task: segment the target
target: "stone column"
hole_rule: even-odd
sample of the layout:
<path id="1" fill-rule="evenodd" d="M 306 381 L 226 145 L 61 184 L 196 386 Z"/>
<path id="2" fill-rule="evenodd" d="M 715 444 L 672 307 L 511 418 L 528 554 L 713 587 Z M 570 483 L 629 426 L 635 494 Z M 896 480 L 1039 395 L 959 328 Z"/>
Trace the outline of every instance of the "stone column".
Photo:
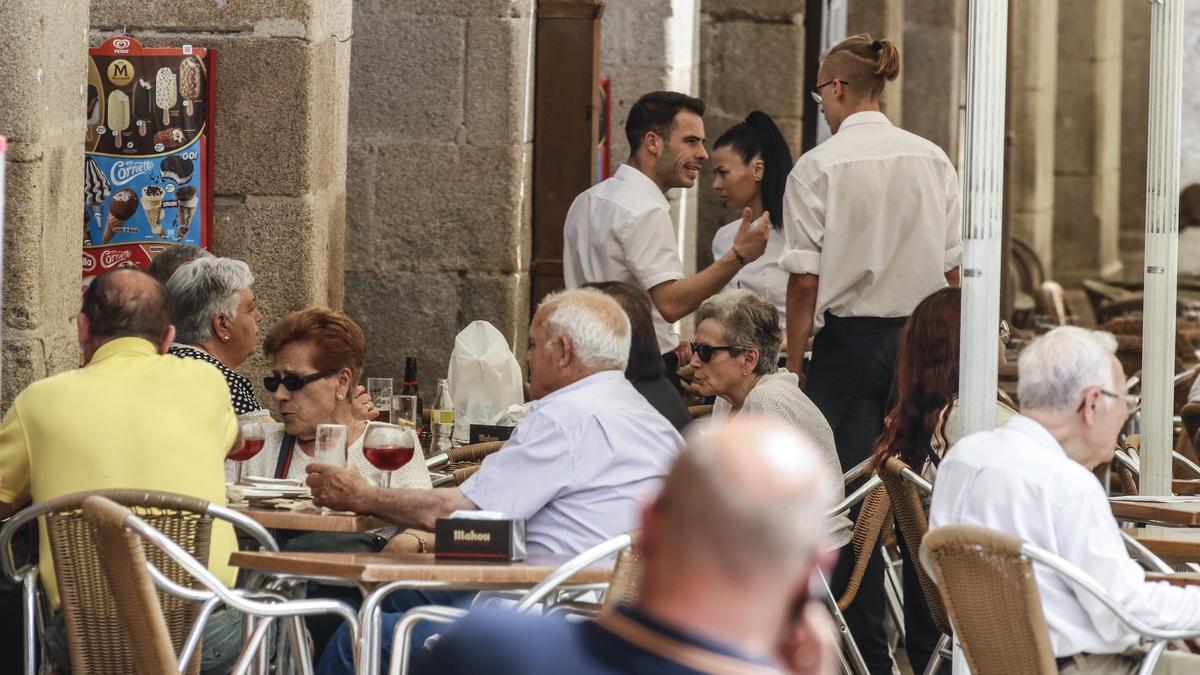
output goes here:
<path id="1" fill-rule="evenodd" d="M 1200 3 L 1190 0 L 1184 4 L 1184 31 L 1186 56 L 1183 63 L 1183 78 L 1184 84 L 1182 106 L 1183 111 L 1181 149 L 1181 186 L 1200 182 L 1200 89 L 1196 85 L 1200 80 L 1200 62 L 1192 55 L 1200 41 Z M 1148 15 L 1149 7 L 1139 7 L 1139 11 L 1144 10 Z M 1134 47 L 1128 45 L 1126 53 Z"/>
<path id="2" fill-rule="evenodd" d="M 247 261 L 256 276 L 254 290 L 264 317 L 261 337 L 282 314 L 313 305 L 341 306 L 345 231 L 346 139 L 350 46 L 336 39 L 350 36 L 350 0 L 289 0 L 277 2 L 211 2 L 195 0 L 148 4 L 140 0 L 91 0 L 92 44 L 98 44 L 125 28 L 145 46 L 195 45 L 216 49 L 218 54 L 215 158 L 214 253 Z M 266 363 L 260 355 L 242 369 L 259 376 Z"/>
<path id="3" fill-rule="evenodd" d="M 601 39 L 601 76 L 610 78 L 612 85 L 612 166 L 614 170 L 628 158 L 628 145 L 623 131 L 629 109 L 642 94 L 658 90 L 672 90 L 696 96 L 699 89 L 699 0 L 607 0 L 602 20 Z M 708 245 L 703 241 L 697 242 L 696 219 L 698 190 L 676 190 L 667 193 L 680 240 L 685 272 L 691 274 L 696 268 L 696 250 Z M 706 116 L 706 135 L 714 140 L 714 128 Z M 704 8 L 720 3 L 709 0 Z M 685 319 L 684 330 L 687 336 L 689 322 Z M 708 179 L 703 171 L 698 182 Z"/>
<path id="4" fill-rule="evenodd" d="M 1122 78 L 1122 19 L 1125 2 L 1121 0 L 1059 0 L 1058 75 L 1056 125 L 1054 257 L 1053 276 L 1066 285 L 1087 277 L 1116 275 L 1122 269 L 1118 251 Z"/>
<path id="5" fill-rule="evenodd" d="M 966 0 L 920 0 L 906 3 L 904 11 L 904 30 L 901 53 L 902 71 L 906 74 L 903 84 L 904 128 L 936 143 L 946 152 L 952 162 L 958 166 L 965 76 L 965 51 L 964 32 L 966 13 Z"/>
<path id="6" fill-rule="evenodd" d="M 1048 270 L 1052 264 L 1053 254 L 1056 129 L 1055 120 L 1058 55 L 1058 0 L 1014 0 L 1010 5 L 1010 46 L 1007 91 L 1007 159 L 1005 202 L 1005 218 L 1012 235 L 1030 245 Z"/>
<path id="7" fill-rule="evenodd" d="M 1120 233 L 1120 254 L 1126 278 L 1140 278 L 1144 256 L 1148 114 L 1149 105 L 1148 101 L 1150 70 L 1150 18 L 1151 6 L 1149 2 L 1124 3 L 1122 66 L 1122 75 L 1120 159 L 1119 227 Z M 1195 82 L 1200 75 L 1200 71 L 1192 73 L 1190 78 L 1186 70 L 1193 61 L 1185 59 L 1184 83 Z M 1190 116 L 1186 106 L 1187 96 L 1193 93 L 1191 87 L 1186 86 L 1183 93 L 1185 102 L 1184 122 L 1185 130 Z M 1182 161 L 1186 166 L 1192 154 L 1185 147 Z M 1195 151 L 1200 151 L 1200 136 L 1198 134 Z M 1181 177 L 1184 185 L 1188 182 L 1185 171 Z M 1196 171 L 1194 180 L 1200 180 L 1200 171 Z M 1200 104 L 1191 109 L 1200 113 Z M 1200 18 L 1200 12 L 1191 12 L 1193 16 Z"/>
<path id="8" fill-rule="evenodd" d="M 4 264 L 3 351 L 3 387 L 0 393 L 0 407 L 6 410 L 15 395 L 32 381 L 79 365 L 79 352 L 73 320 L 79 309 L 81 265 L 82 189 L 88 11 L 86 2 L 45 3 L 27 2 L 4 2 L 0 4 L 0 40 L 6 45 L 0 77 L 0 135 L 8 136 L 8 154 Z"/>
<path id="9" fill-rule="evenodd" d="M 804 85 L 804 57 L 805 35 L 803 21 L 804 0 L 746 0 L 704 1 L 701 22 L 701 77 L 700 94 L 708 106 L 705 119 L 710 148 L 720 134 L 743 119 L 752 110 L 762 110 L 771 116 L 784 134 L 795 158 L 801 146 L 802 114 L 807 91 Z M 719 198 L 711 188 L 711 172 L 701 174 L 696 250 L 697 266 L 703 268 L 712 262 L 711 241 L 717 230 L 741 215 L 722 207 Z"/>
<path id="10" fill-rule="evenodd" d="M 894 125 L 903 126 L 903 95 L 905 79 L 904 74 L 909 67 L 905 60 L 907 49 L 905 41 L 905 16 L 904 3 L 900 0 L 857 0 L 850 3 L 847 9 L 847 35 L 867 33 L 876 39 L 889 39 L 897 43 L 901 50 L 902 64 L 901 75 L 895 80 L 887 84 L 880 102 L 881 110 Z"/>
<path id="11" fill-rule="evenodd" d="M 368 375 L 401 378 L 406 354 L 419 357 L 424 396 L 432 398 L 437 378 L 445 376 L 455 334 L 472 320 L 490 320 L 522 353 L 529 316 L 528 264 L 531 163 L 531 56 L 532 0 L 431 0 L 416 2 L 355 2 L 351 95 L 346 282 L 346 308 L 368 335 Z"/>

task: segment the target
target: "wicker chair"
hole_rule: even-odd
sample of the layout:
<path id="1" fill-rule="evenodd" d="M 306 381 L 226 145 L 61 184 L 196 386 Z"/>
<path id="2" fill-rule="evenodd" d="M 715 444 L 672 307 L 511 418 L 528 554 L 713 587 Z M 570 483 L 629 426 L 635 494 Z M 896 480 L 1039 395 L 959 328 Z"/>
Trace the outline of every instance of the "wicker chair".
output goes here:
<path id="1" fill-rule="evenodd" d="M 711 416 L 713 409 L 713 404 L 704 404 L 702 405 L 694 405 L 688 406 L 688 410 L 694 419 L 698 419 Z"/>
<path id="2" fill-rule="evenodd" d="M 187 587 L 202 589 L 192 600 L 203 600 L 206 610 L 220 602 L 247 615 L 266 618 L 258 622 L 235 667 L 235 672 L 243 672 L 265 639 L 274 618 L 333 613 L 350 623 L 352 636 L 357 636 L 357 617 L 355 611 L 344 603 L 328 600 L 311 600 L 264 602 L 249 598 L 267 594 L 228 590 L 205 566 L 171 538 L 116 502 L 93 494 L 82 501 L 82 515 L 98 553 L 98 565 L 107 583 L 109 601 L 119 597 L 121 602 L 113 602 L 119 625 L 115 634 L 107 637 L 108 649 L 123 651 L 133 666 L 120 670 L 104 669 L 104 673 L 127 672 L 180 674 L 182 661 L 189 672 L 198 671 L 199 659 L 189 659 L 190 652 L 177 643 L 162 599 L 187 594 Z M 178 574 L 162 574 L 164 566 L 178 570 Z M 170 509 L 170 501 L 163 502 Z"/>
<path id="3" fill-rule="evenodd" d="M 928 529 L 928 519 L 922 499 L 922 491 L 910 477 L 916 475 L 908 464 L 898 457 L 887 458 L 879 473 L 891 502 L 891 506 L 905 542 L 910 546 L 909 551 L 917 550 Z M 937 588 L 921 565 L 914 564 L 916 575 L 934 622 L 943 635 L 925 673 L 935 673 L 942 661 L 949 653 L 951 626 Z"/>

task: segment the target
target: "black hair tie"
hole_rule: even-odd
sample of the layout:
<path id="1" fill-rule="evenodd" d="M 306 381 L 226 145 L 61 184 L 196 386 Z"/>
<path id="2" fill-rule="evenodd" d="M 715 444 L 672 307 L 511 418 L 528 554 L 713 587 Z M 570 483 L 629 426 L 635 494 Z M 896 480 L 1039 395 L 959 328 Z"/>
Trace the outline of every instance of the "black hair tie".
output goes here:
<path id="1" fill-rule="evenodd" d="M 882 42 L 881 42 L 877 40 L 872 43 L 872 48 L 877 51 L 878 51 L 882 50 L 884 46 Z"/>

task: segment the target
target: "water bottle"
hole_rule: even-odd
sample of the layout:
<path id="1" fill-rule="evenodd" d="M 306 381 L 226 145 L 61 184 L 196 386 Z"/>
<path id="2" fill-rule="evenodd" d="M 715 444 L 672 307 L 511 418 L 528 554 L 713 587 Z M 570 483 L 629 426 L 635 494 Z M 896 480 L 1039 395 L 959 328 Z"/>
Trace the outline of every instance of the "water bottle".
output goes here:
<path id="1" fill-rule="evenodd" d="M 438 380 L 437 391 L 430 413 L 431 437 L 431 442 L 436 454 L 447 452 L 452 446 L 452 436 L 455 418 L 454 407 L 448 389 L 448 380 L 443 378 Z"/>

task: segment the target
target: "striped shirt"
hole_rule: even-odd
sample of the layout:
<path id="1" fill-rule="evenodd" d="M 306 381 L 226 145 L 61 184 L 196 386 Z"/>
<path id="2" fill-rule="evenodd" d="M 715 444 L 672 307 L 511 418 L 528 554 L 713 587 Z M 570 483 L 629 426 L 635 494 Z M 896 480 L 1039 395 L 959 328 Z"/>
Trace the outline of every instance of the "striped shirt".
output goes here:
<path id="1" fill-rule="evenodd" d="M 463 494 L 482 510 L 503 512 L 506 517 L 525 519 L 527 552 L 572 555 L 638 527 L 639 506 L 655 496 L 683 441 L 672 425 L 637 392 L 620 371 L 604 371 L 585 378 L 535 401 L 504 447 L 484 460 L 479 471 L 460 486 Z"/>

